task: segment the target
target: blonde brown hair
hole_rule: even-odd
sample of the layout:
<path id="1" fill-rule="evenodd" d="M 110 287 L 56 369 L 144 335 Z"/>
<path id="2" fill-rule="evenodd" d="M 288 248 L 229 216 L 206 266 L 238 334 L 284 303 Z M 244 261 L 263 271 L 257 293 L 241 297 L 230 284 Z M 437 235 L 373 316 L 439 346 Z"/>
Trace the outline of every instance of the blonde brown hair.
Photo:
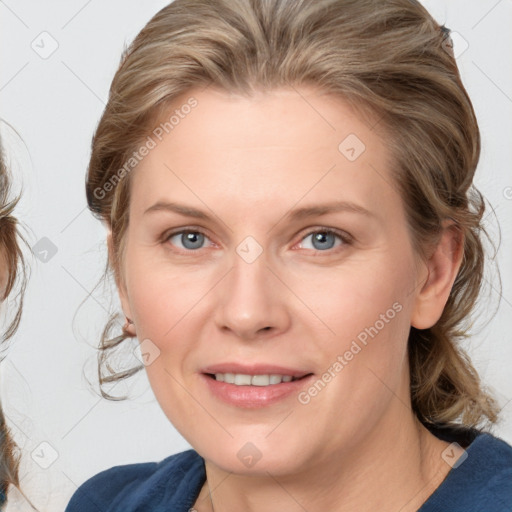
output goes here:
<path id="1" fill-rule="evenodd" d="M 480 135 L 473 107 L 461 80 L 449 42 L 449 29 L 439 25 L 417 1 L 401 0 L 177 0 L 156 14 L 124 53 L 110 89 L 109 99 L 94 136 L 86 183 L 89 210 L 112 228 L 112 243 L 105 273 L 112 269 L 118 283 L 122 281 L 121 268 L 130 197 L 130 173 L 119 172 L 169 108 L 175 97 L 193 88 L 211 86 L 250 97 L 253 91 L 310 85 L 344 99 L 369 120 L 376 120 L 394 159 L 394 179 L 401 192 L 414 248 L 424 258 L 428 247 L 438 239 L 443 219 L 452 219 L 464 236 L 463 261 L 442 316 L 433 328 L 422 330 L 412 328 L 408 341 L 412 408 L 421 422 L 475 426 L 482 421 L 497 422 L 498 407 L 492 396 L 484 389 L 475 370 L 460 343 L 468 334 L 469 319 L 479 294 L 484 272 L 483 228 L 484 199 L 472 184 L 480 153 Z M 130 335 L 126 332 L 110 337 L 117 323 L 115 317 L 111 317 L 102 335 L 99 357 L 100 382 L 104 384 L 134 374 L 141 366 L 116 373 L 108 364 L 107 357 Z"/>
<path id="2" fill-rule="evenodd" d="M 2 146 L 0 139 L 0 251 L 3 256 L 2 261 L 6 261 L 6 268 L 2 268 L 2 274 L 7 273 L 7 282 L 0 300 L 5 301 L 8 296 L 11 303 L 15 305 L 13 318 L 3 333 L 0 341 L 2 345 L 14 335 L 19 325 L 23 308 L 23 300 L 26 287 L 28 274 L 22 250 L 22 244 L 28 245 L 20 232 L 17 219 L 13 215 L 14 209 L 20 199 L 19 195 L 10 201 L 11 182 L 8 170 L 5 164 Z M 19 454 L 6 423 L 3 411 L 0 406 L 0 492 L 5 499 L 9 485 L 19 487 L 18 469 L 19 463 Z"/>

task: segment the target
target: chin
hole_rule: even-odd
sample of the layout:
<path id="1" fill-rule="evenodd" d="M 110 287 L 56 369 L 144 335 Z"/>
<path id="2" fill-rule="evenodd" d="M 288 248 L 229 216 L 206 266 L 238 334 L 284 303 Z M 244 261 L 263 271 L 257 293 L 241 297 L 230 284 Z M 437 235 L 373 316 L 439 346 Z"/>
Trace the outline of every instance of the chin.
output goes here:
<path id="1" fill-rule="evenodd" d="M 301 463 L 296 454 L 304 452 L 299 448 L 287 447 L 280 443 L 276 443 L 264 438 L 260 440 L 254 435 L 252 442 L 250 434 L 227 440 L 223 443 L 211 439 L 198 443 L 190 443 L 202 457 L 224 471 L 241 475 L 266 476 L 270 473 L 275 476 L 288 474 L 297 471 L 297 466 Z"/>

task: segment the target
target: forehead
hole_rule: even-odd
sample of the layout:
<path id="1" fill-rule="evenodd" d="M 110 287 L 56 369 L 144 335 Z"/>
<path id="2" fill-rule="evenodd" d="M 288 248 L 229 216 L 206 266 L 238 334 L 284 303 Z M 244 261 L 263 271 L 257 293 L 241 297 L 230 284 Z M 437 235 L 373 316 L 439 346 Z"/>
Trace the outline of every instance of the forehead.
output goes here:
<path id="1" fill-rule="evenodd" d="M 197 149 L 197 139 L 209 146 L 251 149 L 275 147 L 283 150 L 287 146 L 299 146 L 310 151 L 315 145 L 318 149 L 337 148 L 338 139 L 352 133 L 357 135 L 361 141 L 377 150 L 380 140 L 374 129 L 379 120 L 376 114 L 372 116 L 367 108 L 364 114 L 343 99 L 311 86 L 303 86 L 264 91 L 255 91 L 249 96 L 232 93 L 211 87 L 202 90 L 196 88 L 182 94 L 174 100 L 160 120 L 155 122 L 155 129 L 166 139 L 168 143 Z M 309 144 L 304 146 L 304 135 L 308 138 Z"/>
<path id="2" fill-rule="evenodd" d="M 269 206 L 279 197 L 283 207 L 290 206 L 300 200 L 309 201 L 358 198 L 368 204 L 379 204 L 385 198 L 395 201 L 396 195 L 389 172 L 390 156 L 384 139 L 373 130 L 371 122 L 341 99 L 309 87 L 279 89 L 269 92 L 257 92 L 251 97 L 232 94 L 210 87 L 204 90 L 190 90 L 176 99 L 162 118 L 157 122 L 151 136 L 156 144 L 138 165 L 133 177 L 133 200 L 138 208 L 146 208 L 154 201 L 164 199 L 166 195 L 185 196 L 198 206 L 202 197 L 214 198 L 219 202 L 223 202 Z"/>

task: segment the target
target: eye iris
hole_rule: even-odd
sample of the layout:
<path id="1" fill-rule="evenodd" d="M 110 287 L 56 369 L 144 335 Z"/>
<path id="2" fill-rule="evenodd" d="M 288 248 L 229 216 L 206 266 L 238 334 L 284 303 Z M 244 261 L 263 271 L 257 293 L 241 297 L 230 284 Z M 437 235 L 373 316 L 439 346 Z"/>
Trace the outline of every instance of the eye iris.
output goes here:
<path id="1" fill-rule="evenodd" d="M 195 249 L 200 248 L 204 241 L 204 237 L 201 233 L 195 232 L 186 232 L 181 235 L 181 239 L 184 246 L 188 249 Z M 193 244 L 191 246 L 186 244 Z"/>
<path id="2" fill-rule="evenodd" d="M 335 236 L 333 233 L 325 232 L 318 232 L 313 235 L 313 246 L 317 249 L 329 249 L 333 247 L 334 245 L 335 240 Z M 315 246 L 315 243 L 318 242 L 325 244 L 327 238 L 328 239 L 330 238 L 332 243 L 331 244 L 327 244 L 328 246 L 324 245 L 320 245 L 320 247 Z"/>

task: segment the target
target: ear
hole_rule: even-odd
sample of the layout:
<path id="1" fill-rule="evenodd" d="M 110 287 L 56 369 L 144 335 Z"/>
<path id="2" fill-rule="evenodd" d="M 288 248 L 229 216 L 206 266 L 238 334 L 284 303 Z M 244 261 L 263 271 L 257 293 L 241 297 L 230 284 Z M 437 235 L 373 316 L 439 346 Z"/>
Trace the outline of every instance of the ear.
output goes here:
<path id="1" fill-rule="evenodd" d="M 418 329 L 426 329 L 432 327 L 440 318 L 447 302 L 462 261 L 464 245 L 464 236 L 460 230 L 453 221 L 444 221 L 442 232 L 437 245 L 429 257 L 426 263 L 427 277 L 416 297 L 411 319 L 411 325 Z"/>
<path id="2" fill-rule="evenodd" d="M 123 326 L 123 331 L 131 336 L 136 336 L 135 325 L 129 322 L 128 320 L 132 321 L 132 313 L 124 280 L 120 274 L 121 270 L 117 266 L 115 262 L 112 237 L 112 232 L 110 226 L 106 226 L 108 231 L 107 235 L 108 257 L 110 266 L 113 270 L 116 284 L 123 312 L 127 319 L 127 323 Z"/>

